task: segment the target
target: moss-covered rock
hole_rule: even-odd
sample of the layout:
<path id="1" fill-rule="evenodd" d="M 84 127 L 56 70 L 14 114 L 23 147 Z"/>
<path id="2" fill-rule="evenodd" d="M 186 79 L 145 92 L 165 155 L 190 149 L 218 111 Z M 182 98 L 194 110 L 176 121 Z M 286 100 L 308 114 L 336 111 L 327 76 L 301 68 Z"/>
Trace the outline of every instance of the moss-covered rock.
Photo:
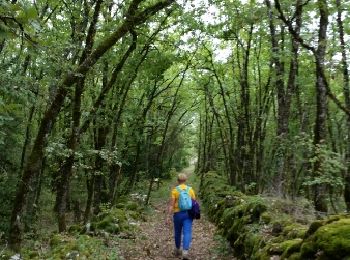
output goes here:
<path id="1" fill-rule="evenodd" d="M 301 257 L 314 257 L 317 255 L 319 259 L 343 259 L 350 256 L 350 218 L 338 218 L 337 222 L 334 218 L 329 224 L 329 221 L 325 221 L 325 224 L 321 226 L 309 237 L 305 241 L 302 246 L 301 251 Z"/>
<path id="2" fill-rule="evenodd" d="M 298 253 L 300 250 L 301 245 L 303 240 L 301 238 L 297 238 L 292 240 L 287 240 L 281 243 L 282 253 L 281 258 L 283 259 L 287 259 L 294 253 Z"/>
<path id="3" fill-rule="evenodd" d="M 307 226 L 297 223 L 289 223 L 291 224 L 287 224 L 284 226 L 283 235 L 285 237 L 288 239 L 304 238 L 307 231 Z"/>

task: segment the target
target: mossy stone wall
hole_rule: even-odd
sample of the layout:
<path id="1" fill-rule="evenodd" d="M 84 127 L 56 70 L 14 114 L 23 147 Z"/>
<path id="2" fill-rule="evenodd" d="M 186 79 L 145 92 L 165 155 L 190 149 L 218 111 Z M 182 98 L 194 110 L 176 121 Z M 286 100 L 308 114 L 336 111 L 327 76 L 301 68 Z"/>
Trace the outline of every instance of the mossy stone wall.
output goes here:
<path id="1" fill-rule="evenodd" d="M 205 176 L 201 194 L 207 209 L 210 220 L 216 224 L 224 237 L 228 240 L 234 251 L 236 257 L 240 259 L 254 259 L 269 260 L 274 258 L 279 259 L 319 259 L 350 260 L 350 215 L 335 215 L 322 220 L 315 221 L 310 209 L 310 205 L 306 203 L 302 207 L 291 202 L 275 198 L 267 198 L 260 196 L 247 196 L 228 185 L 225 178 L 214 172 L 207 172 Z M 298 209 L 298 216 L 291 214 Z"/>

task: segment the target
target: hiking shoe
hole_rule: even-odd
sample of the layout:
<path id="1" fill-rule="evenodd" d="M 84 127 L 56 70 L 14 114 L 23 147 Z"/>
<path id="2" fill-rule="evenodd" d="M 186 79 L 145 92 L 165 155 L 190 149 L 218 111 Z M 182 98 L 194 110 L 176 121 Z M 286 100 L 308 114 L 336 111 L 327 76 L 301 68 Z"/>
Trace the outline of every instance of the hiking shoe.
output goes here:
<path id="1" fill-rule="evenodd" d="M 175 248 L 173 253 L 175 257 L 179 257 L 180 258 L 182 254 L 181 250 L 177 248 Z"/>
<path id="2" fill-rule="evenodd" d="M 182 259 L 185 260 L 189 260 L 189 255 L 188 250 L 183 250 L 182 255 Z"/>

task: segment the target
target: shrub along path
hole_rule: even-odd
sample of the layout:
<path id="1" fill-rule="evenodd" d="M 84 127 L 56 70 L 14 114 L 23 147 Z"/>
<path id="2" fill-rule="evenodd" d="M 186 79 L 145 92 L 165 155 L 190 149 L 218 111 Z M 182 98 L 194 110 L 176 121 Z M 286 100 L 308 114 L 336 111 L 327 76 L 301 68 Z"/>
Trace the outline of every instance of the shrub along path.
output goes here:
<path id="1" fill-rule="evenodd" d="M 160 260 L 163 259 L 177 259 L 172 254 L 174 247 L 172 225 L 165 225 L 166 211 L 166 206 L 171 187 L 175 185 L 175 180 L 170 183 L 163 183 L 161 188 L 152 194 L 151 207 L 146 216 L 146 221 L 141 223 L 134 239 L 120 239 L 117 246 L 120 253 L 120 258 L 127 260 L 150 259 Z M 234 259 L 229 254 L 225 242 L 216 232 L 215 226 L 209 222 L 203 213 L 201 220 L 195 220 L 193 226 L 193 238 L 190 253 L 190 259 L 197 260 L 204 260 L 221 259 L 219 260 Z M 186 174 L 190 175 L 193 169 L 189 168 L 184 170 Z M 187 183 L 192 186 L 194 177 L 193 175 Z"/>

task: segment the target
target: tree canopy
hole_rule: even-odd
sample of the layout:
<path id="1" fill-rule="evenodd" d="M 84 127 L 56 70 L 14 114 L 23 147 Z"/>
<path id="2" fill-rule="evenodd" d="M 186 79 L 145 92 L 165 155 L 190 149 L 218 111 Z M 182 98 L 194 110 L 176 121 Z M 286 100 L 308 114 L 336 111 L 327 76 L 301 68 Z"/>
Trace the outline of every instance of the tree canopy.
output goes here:
<path id="1" fill-rule="evenodd" d="M 129 194 L 142 183 L 148 204 L 156 181 L 170 178 L 172 172 L 195 162 L 197 174 L 204 184 L 206 172 L 216 171 L 232 186 L 247 194 L 266 194 L 282 198 L 294 199 L 304 197 L 312 201 L 317 214 L 350 210 L 350 128 L 349 49 L 350 25 L 347 1 L 223 0 L 176 1 L 172 0 L 64 0 L 6 1 L 0 3 L 0 204 L 0 235 L 4 234 L 14 249 L 19 249 L 24 234 L 38 229 L 37 222 L 44 216 L 43 212 L 54 211 L 59 232 L 64 232 L 71 221 L 69 215 L 76 208 L 84 214 L 77 222 L 87 223 L 105 207 L 114 207 L 125 194 Z"/>

